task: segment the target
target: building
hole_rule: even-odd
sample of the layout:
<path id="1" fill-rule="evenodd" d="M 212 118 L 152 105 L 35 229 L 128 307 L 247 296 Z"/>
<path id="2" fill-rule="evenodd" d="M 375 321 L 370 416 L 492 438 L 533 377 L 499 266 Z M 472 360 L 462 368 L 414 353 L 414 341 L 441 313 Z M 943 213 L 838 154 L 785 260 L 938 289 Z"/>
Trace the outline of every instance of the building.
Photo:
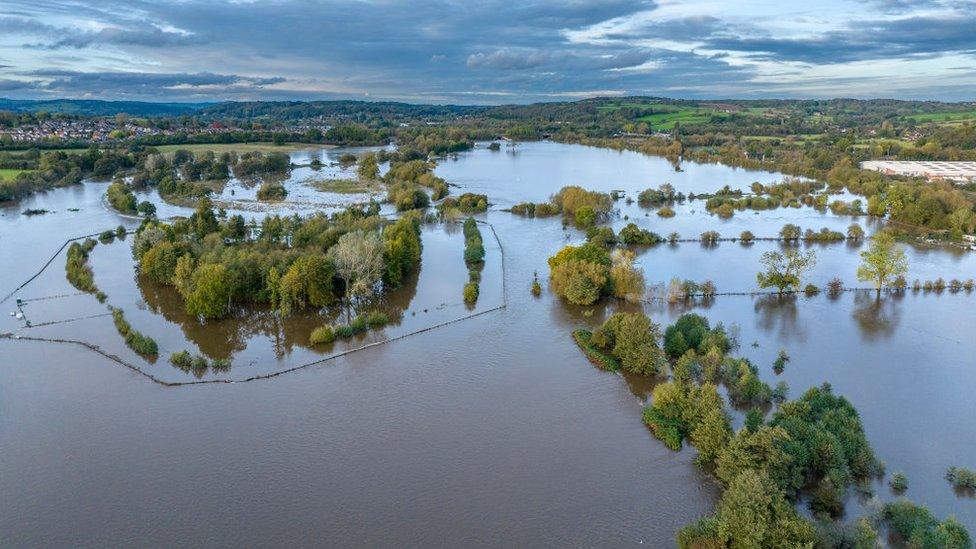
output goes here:
<path id="1" fill-rule="evenodd" d="M 899 175 L 917 177 L 923 177 L 929 180 L 944 180 L 959 183 L 971 183 L 976 182 L 976 162 L 970 161 L 896 161 L 879 160 L 862 162 L 860 166 L 864 169 L 878 171 L 890 175 Z"/>

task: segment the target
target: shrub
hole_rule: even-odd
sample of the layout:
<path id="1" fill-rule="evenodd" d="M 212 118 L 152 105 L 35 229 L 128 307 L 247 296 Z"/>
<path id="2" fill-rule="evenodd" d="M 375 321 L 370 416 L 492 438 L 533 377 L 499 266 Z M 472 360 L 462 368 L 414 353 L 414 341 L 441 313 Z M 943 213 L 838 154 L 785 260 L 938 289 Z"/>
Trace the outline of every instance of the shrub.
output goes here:
<path id="1" fill-rule="evenodd" d="M 280 201 L 285 199 L 288 193 L 287 189 L 279 182 L 264 182 L 258 190 L 256 195 L 258 200 L 267 201 Z"/>
<path id="2" fill-rule="evenodd" d="M 801 230 L 798 226 L 791 224 L 786 224 L 781 230 L 779 234 L 782 240 L 789 242 L 794 242 L 800 239 L 801 234 Z"/>
<path id="3" fill-rule="evenodd" d="M 832 298 L 836 298 L 840 296 L 844 289 L 842 280 L 835 277 L 828 282 L 827 287 L 827 292 L 828 296 Z"/>
<path id="4" fill-rule="evenodd" d="M 469 273 L 469 282 L 479 282 L 480 284 L 481 278 L 481 272 L 476 269 L 470 269 L 468 273 Z"/>
<path id="5" fill-rule="evenodd" d="M 676 215 L 675 211 L 669 206 L 664 206 L 657 210 L 657 216 L 664 218 L 671 218 Z"/>
<path id="6" fill-rule="evenodd" d="M 614 313 L 593 334 L 591 341 L 594 346 L 609 352 L 619 360 L 624 369 L 632 373 L 644 375 L 654 375 L 659 373 L 663 358 L 658 343 L 661 328 L 642 313 Z"/>
<path id="7" fill-rule="evenodd" d="M 537 297 L 541 295 L 542 288 L 541 285 L 538 280 L 534 280 L 531 286 L 531 291 L 532 295 Z"/>
<path id="8" fill-rule="evenodd" d="M 893 474 L 889 483 L 890 488 L 897 493 L 903 492 L 907 490 L 909 485 L 907 476 L 904 474 L 899 472 Z"/>
<path id="9" fill-rule="evenodd" d="M 755 238 L 754 234 L 750 231 L 746 230 L 741 233 L 739 238 L 742 243 L 751 243 Z"/>
<path id="10" fill-rule="evenodd" d="M 324 325 L 314 329 L 310 336 L 310 343 L 313 345 L 332 343 L 336 338 L 335 329 L 330 325 Z"/>
<path id="11" fill-rule="evenodd" d="M 574 340 L 591 362 L 603 370 L 612 371 L 618 370 L 620 366 L 618 361 L 611 354 L 603 352 L 591 343 L 592 333 L 586 330 L 580 329 L 572 332 Z"/>
<path id="12" fill-rule="evenodd" d="M 805 286 L 804 291 L 805 295 L 809 297 L 815 296 L 820 293 L 820 288 L 815 285 L 811 283 Z"/>
<path id="13" fill-rule="evenodd" d="M 660 235 L 645 229 L 640 229 L 635 223 L 630 223 L 619 231 L 619 240 L 625 244 L 632 245 L 649 245 L 658 243 L 664 240 Z"/>
<path id="14" fill-rule="evenodd" d="M 976 490 L 976 471 L 962 467 L 953 466 L 948 468 L 946 475 L 946 479 L 957 489 L 971 492 Z"/>
<path id="15" fill-rule="evenodd" d="M 476 282 L 469 282 L 464 285 L 463 292 L 463 298 L 465 303 L 470 305 L 476 303 L 479 296 L 479 284 Z"/>
<path id="16" fill-rule="evenodd" d="M 583 206 L 575 211 L 574 218 L 575 222 L 578 227 L 591 227 L 596 223 L 597 215 L 594 209 L 589 206 Z"/>
<path id="17" fill-rule="evenodd" d="M 719 233 L 715 231 L 706 231 L 701 234 L 700 238 L 703 245 L 713 245 L 717 243 L 720 237 Z"/>
<path id="18" fill-rule="evenodd" d="M 186 371 L 190 369 L 193 361 L 192 355 L 187 350 L 172 353 L 169 360 L 171 364 L 182 370 Z"/>
<path id="19" fill-rule="evenodd" d="M 972 541 L 967 530 L 952 517 L 941 522 L 936 519 L 928 509 L 906 500 L 900 500 L 885 504 L 882 511 L 882 519 L 887 523 L 891 530 L 899 534 L 907 543 L 910 547 L 966 549 L 972 546 Z"/>
<path id="20" fill-rule="evenodd" d="M 115 308 L 111 308 L 111 312 L 113 317 L 113 322 L 119 334 L 122 335 L 126 345 L 138 354 L 149 357 L 154 356 L 158 354 L 158 348 L 157 344 L 153 339 L 134 330 L 124 317 L 123 309 Z"/>
<path id="21" fill-rule="evenodd" d="M 847 238 L 853 240 L 861 240 L 865 237 L 865 233 L 861 226 L 855 223 L 850 225 L 847 230 Z"/>
<path id="22" fill-rule="evenodd" d="M 678 244 L 676 243 L 680 240 L 680 236 L 678 232 L 673 232 L 669 234 L 668 239 L 669 243 L 674 244 Z"/>
<path id="23" fill-rule="evenodd" d="M 108 243 L 112 242 L 115 238 L 115 232 L 111 230 L 107 230 L 102 232 L 99 236 L 99 240 L 103 243 Z"/>

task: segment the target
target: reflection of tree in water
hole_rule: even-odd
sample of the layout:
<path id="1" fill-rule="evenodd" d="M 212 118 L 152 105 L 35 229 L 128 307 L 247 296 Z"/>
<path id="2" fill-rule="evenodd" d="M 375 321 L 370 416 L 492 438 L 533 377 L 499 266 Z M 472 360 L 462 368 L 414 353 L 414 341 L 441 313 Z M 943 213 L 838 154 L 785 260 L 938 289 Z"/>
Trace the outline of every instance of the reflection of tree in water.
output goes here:
<path id="1" fill-rule="evenodd" d="M 266 305 L 244 305 L 225 319 L 202 321 L 186 313 L 182 298 L 174 287 L 157 284 L 145 277 L 138 276 L 138 287 L 150 311 L 161 315 L 168 321 L 179 325 L 186 339 L 196 345 L 202 354 L 211 359 L 228 360 L 245 349 L 252 338 L 263 336 L 271 340 L 276 359 L 280 360 L 291 353 L 295 347 L 310 348 L 309 337 L 313 329 L 327 323 L 341 323 L 343 308 L 340 302 L 322 310 L 303 310 L 284 317 Z M 416 273 L 404 279 L 402 286 L 392 291 L 357 300 L 356 306 L 357 312 L 378 310 L 386 313 L 392 325 L 398 325 L 416 293 L 419 274 Z M 331 347 L 320 346 L 323 351 Z"/>
<path id="2" fill-rule="evenodd" d="M 798 321 L 797 297 L 793 294 L 770 294 L 757 297 L 754 302 L 757 326 L 764 332 L 769 333 L 775 331 L 781 336 L 787 336 L 803 342 L 806 338 L 807 332 Z"/>
<path id="3" fill-rule="evenodd" d="M 871 341 L 890 338 L 900 322 L 901 310 L 897 303 L 901 298 L 903 294 L 899 293 L 889 293 L 880 295 L 874 291 L 860 292 L 854 292 L 854 300 L 855 306 L 853 315 L 865 340 Z"/>

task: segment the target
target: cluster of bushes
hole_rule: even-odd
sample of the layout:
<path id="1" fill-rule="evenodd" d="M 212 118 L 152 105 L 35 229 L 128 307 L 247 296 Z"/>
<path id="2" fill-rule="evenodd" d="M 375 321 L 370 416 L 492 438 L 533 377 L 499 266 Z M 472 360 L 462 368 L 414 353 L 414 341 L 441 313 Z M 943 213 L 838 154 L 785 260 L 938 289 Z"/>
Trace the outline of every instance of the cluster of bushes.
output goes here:
<path id="1" fill-rule="evenodd" d="M 587 242 L 595 244 L 607 249 L 614 247 L 618 242 L 618 238 L 611 227 L 607 226 L 598 227 L 592 226 L 587 229 L 586 236 Z"/>
<path id="2" fill-rule="evenodd" d="M 666 218 L 673 218 L 676 214 L 675 210 L 669 206 L 665 205 L 658 209 L 656 213 L 659 217 Z"/>
<path id="3" fill-rule="evenodd" d="M 604 369 L 615 370 L 620 367 L 629 372 L 644 375 L 655 375 L 660 373 L 665 363 L 665 357 L 659 345 L 660 336 L 660 327 L 649 319 L 644 313 L 614 313 L 601 326 L 591 333 L 581 329 L 574 332 L 574 338 L 590 359 Z"/>
<path id="4" fill-rule="evenodd" d="M 417 159 L 401 162 L 394 162 L 383 178 L 389 189 L 388 201 L 396 205 L 399 211 L 417 208 L 426 208 L 430 200 L 439 200 L 448 195 L 449 189 L 446 181 L 434 175 L 432 171 L 433 164 L 424 160 Z M 423 187 L 432 190 L 429 198 Z M 424 195 L 423 200 L 418 196 L 417 192 Z M 413 207 L 409 207 L 412 201 Z"/>
<path id="5" fill-rule="evenodd" d="M 882 518 L 891 530 L 899 535 L 908 547 L 959 549 L 967 549 L 972 547 L 972 540 L 966 528 L 951 517 L 941 522 L 926 508 L 915 504 L 907 500 L 902 500 L 886 503 L 882 510 Z"/>
<path id="6" fill-rule="evenodd" d="M 700 355 L 704 355 L 716 348 L 720 353 L 724 353 L 731 349 L 731 343 L 722 324 L 712 328 L 706 318 L 700 315 L 691 313 L 683 315 L 673 324 L 666 329 L 664 335 L 664 350 L 671 359 L 678 359 L 691 349 Z"/>
<path id="7" fill-rule="evenodd" d="M 69 247 L 67 252 L 66 267 L 66 277 L 71 284 L 76 288 L 81 291 L 89 293 L 100 293 L 94 282 L 93 272 L 88 264 L 88 258 L 91 251 L 97 244 L 96 240 L 88 238 L 83 243 L 73 242 Z"/>
<path id="8" fill-rule="evenodd" d="M 655 189 L 649 188 L 642 191 L 638 194 L 638 204 L 643 207 L 654 207 L 669 204 L 675 201 L 681 201 L 685 200 L 685 196 L 681 193 L 676 193 L 674 187 L 669 184 L 664 184 Z"/>
<path id="9" fill-rule="evenodd" d="M 260 151 L 252 151 L 239 155 L 234 162 L 233 160 L 232 169 L 235 175 L 240 178 L 251 176 L 273 173 L 288 173 L 291 168 L 291 164 L 289 155 L 281 152 L 274 152 L 264 153 Z"/>
<path id="10" fill-rule="evenodd" d="M 976 471 L 962 467 L 953 466 L 948 468 L 946 475 L 946 479 L 958 490 L 969 492 L 976 492 Z"/>
<path id="11" fill-rule="evenodd" d="M 156 282 L 177 287 L 189 314 L 206 318 L 219 318 L 227 314 L 235 304 L 268 303 L 285 314 L 297 309 L 328 306 L 341 297 L 349 300 L 369 295 L 380 288 L 394 288 L 419 267 L 421 257 L 420 222 L 417 216 L 405 216 L 392 224 L 378 215 L 378 203 L 366 208 L 355 206 L 328 216 L 318 213 L 307 218 L 268 216 L 261 222 L 259 234 L 257 225 L 248 228 L 241 216 L 218 218 L 207 199 L 198 204 L 193 215 L 169 225 L 152 220 L 145 220 L 133 240 L 133 250 L 141 273 Z"/>
<path id="12" fill-rule="evenodd" d="M 265 201 L 282 201 L 287 197 L 288 191 L 280 181 L 265 181 L 260 186 L 256 194 L 258 200 Z"/>
<path id="13" fill-rule="evenodd" d="M 640 229 L 635 223 L 630 223 L 619 231 L 619 241 L 628 245 L 650 245 L 663 242 L 664 238 L 654 232 L 644 229 Z"/>
<path id="14" fill-rule="evenodd" d="M 127 346 L 140 355 L 147 357 L 155 357 L 158 353 L 158 347 L 156 342 L 151 338 L 133 329 L 124 317 L 124 313 L 122 309 L 113 307 L 111 310 L 115 327 L 120 335 L 122 335 Z"/>
<path id="15" fill-rule="evenodd" d="M 488 203 L 488 199 L 486 195 L 473 193 L 464 193 L 456 198 L 450 197 L 446 198 L 438 207 L 443 213 L 450 210 L 456 210 L 462 213 L 479 213 L 487 211 Z"/>
<path id="16" fill-rule="evenodd" d="M 477 302 L 480 291 L 480 269 L 483 264 L 485 253 L 481 232 L 474 218 L 469 217 L 463 224 L 463 232 L 465 239 L 464 259 L 469 269 L 469 280 L 463 288 L 463 298 L 465 303 L 471 305 Z"/>
<path id="17" fill-rule="evenodd" d="M 689 279 L 681 279 L 674 276 L 669 282 L 665 290 L 665 298 L 669 304 L 680 303 L 694 297 L 700 297 L 707 298 L 714 297 L 717 292 L 715 284 L 710 280 L 706 280 L 700 283 Z"/>
<path id="18" fill-rule="evenodd" d="M 553 290 L 571 303 L 579 305 L 589 305 L 596 301 L 603 295 L 609 295 L 630 300 L 638 300 L 644 292 L 644 280 L 643 273 L 633 265 L 635 255 L 629 250 L 614 250 L 612 255 L 607 249 L 593 243 L 586 243 L 580 246 L 567 246 L 548 259 Z"/>
<path id="19" fill-rule="evenodd" d="M 228 359 L 217 359 L 209 360 L 205 357 L 201 355 L 192 355 L 188 351 L 184 350 L 171 354 L 169 361 L 175 367 L 186 373 L 192 372 L 198 378 L 202 377 L 209 369 L 215 372 L 224 372 L 229 371 L 231 364 Z"/>
<path id="20" fill-rule="evenodd" d="M 533 217 L 546 217 L 560 214 L 561 212 L 559 205 L 549 202 L 538 203 L 524 202 L 512 206 L 510 210 L 513 214 L 523 215 Z"/>
<path id="21" fill-rule="evenodd" d="M 211 150 L 196 156 L 188 150 L 177 150 L 170 156 L 158 153 L 153 153 L 146 156 L 134 172 L 132 178 L 132 186 L 137 187 L 156 187 L 163 198 L 175 198 L 198 199 L 209 195 L 213 191 L 204 181 L 222 181 L 229 177 L 228 165 L 239 162 L 236 153 L 225 153 L 217 157 Z"/>
<path id="22" fill-rule="evenodd" d="M 121 239 L 125 237 L 127 233 L 127 231 L 123 225 L 119 225 L 116 229 L 112 230 L 106 230 L 99 234 L 99 241 L 104 244 L 111 243 L 116 237 Z"/>
<path id="23" fill-rule="evenodd" d="M 118 211 L 124 213 L 136 213 L 138 204 L 135 196 L 128 184 L 122 179 L 116 179 L 108 186 L 106 195 L 110 205 Z"/>
<path id="24" fill-rule="evenodd" d="M 844 240 L 846 238 L 843 233 L 831 230 L 825 227 L 818 232 L 808 229 L 804 232 L 803 240 L 807 242 L 824 242 Z"/>
<path id="25" fill-rule="evenodd" d="M 912 290 L 916 293 L 920 291 L 941 293 L 947 289 L 952 293 L 957 293 L 964 290 L 968 293 L 973 291 L 976 286 L 976 282 L 972 279 L 968 279 L 964 281 L 957 279 L 953 279 L 947 282 L 940 277 L 934 280 L 928 280 L 922 281 L 915 279 L 912 284 Z M 891 286 L 897 289 L 904 289 L 906 285 L 898 286 L 899 279 Z M 900 282 L 904 285 L 904 278 L 901 277 Z"/>
<path id="26" fill-rule="evenodd" d="M 388 315 L 380 311 L 373 311 L 365 314 L 359 315 L 348 324 L 334 325 L 325 325 L 315 328 L 310 335 L 310 343 L 313 345 L 326 344 L 331 343 L 337 339 L 347 339 L 359 334 L 363 333 L 370 329 L 375 329 L 387 325 L 390 321 Z"/>

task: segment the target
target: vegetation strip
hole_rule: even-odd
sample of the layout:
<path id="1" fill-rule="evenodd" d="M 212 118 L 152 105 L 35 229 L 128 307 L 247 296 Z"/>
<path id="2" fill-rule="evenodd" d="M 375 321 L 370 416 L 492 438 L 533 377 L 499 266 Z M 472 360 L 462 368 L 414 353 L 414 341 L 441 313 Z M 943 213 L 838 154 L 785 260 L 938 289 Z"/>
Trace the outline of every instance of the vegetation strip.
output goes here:
<path id="1" fill-rule="evenodd" d="M 592 332 L 582 329 L 577 329 L 572 332 L 573 339 L 591 362 L 603 370 L 612 371 L 617 371 L 620 366 L 616 358 L 596 348 L 591 342 Z"/>

